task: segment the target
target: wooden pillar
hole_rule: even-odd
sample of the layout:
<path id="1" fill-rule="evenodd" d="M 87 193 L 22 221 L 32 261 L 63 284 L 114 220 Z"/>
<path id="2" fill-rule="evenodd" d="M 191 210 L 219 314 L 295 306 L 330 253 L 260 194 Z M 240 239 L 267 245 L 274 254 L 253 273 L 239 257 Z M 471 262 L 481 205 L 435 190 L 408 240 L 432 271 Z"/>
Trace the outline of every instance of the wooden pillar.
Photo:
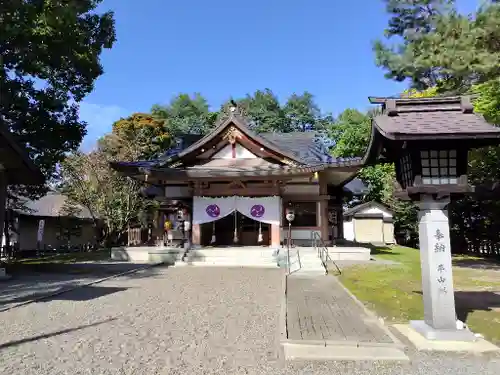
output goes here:
<path id="1" fill-rule="evenodd" d="M 201 225 L 199 224 L 194 224 L 193 223 L 191 232 L 192 236 L 191 242 L 193 246 L 200 246 L 201 244 Z"/>
<path id="2" fill-rule="evenodd" d="M 329 236 L 329 224 L 330 226 L 328 219 L 328 201 L 326 200 L 322 200 L 318 202 L 318 223 L 320 227 L 321 238 L 322 238 L 324 242 L 328 244 L 330 243 Z"/>
<path id="3" fill-rule="evenodd" d="M 273 247 L 279 247 L 281 242 L 281 235 L 280 237 L 281 232 L 280 225 L 278 224 L 271 224 L 271 244 L 269 244 Z"/>

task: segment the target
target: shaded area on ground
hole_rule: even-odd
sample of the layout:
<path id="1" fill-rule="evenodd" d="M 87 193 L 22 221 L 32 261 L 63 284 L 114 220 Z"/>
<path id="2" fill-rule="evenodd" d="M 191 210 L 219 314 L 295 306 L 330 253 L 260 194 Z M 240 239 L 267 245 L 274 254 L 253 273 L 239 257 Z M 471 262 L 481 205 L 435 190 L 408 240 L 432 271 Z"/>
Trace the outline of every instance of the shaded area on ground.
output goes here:
<path id="1" fill-rule="evenodd" d="M 50 294 L 62 292 L 103 278 L 130 271 L 137 270 L 141 271 L 128 273 L 124 277 L 134 279 L 157 277 L 156 276 L 162 266 L 150 267 L 143 269 L 146 265 L 142 264 L 123 263 L 119 264 L 100 264 L 84 263 L 82 264 L 72 264 L 70 269 L 83 269 L 87 272 L 62 272 L 57 273 L 53 272 L 32 272 L 26 271 L 16 275 L 9 280 L 4 281 L 0 283 L 0 311 L 11 308 L 20 304 L 26 303 L 34 299 L 42 298 Z M 98 298 L 98 291 L 96 291 L 94 298 Z M 67 298 L 63 295 L 59 295 L 58 298 Z"/>
<path id="2" fill-rule="evenodd" d="M 371 245 L 370 247 L 372 256 L 383 255 L 393 256 L 395 257 L 401 255 L 400 251 L 395 251 L 391 248 L 386 246 L 381 246 L 379 247 Z"/>
<path id="3" fill-rule="evenodd" d="M 48 333 L 30 337 L 18 340 L 7 342 L 0 344 L 0 350 L 25 343 L 32 342 L 53 337 L 59 335 L 61 335 L 80 330 L 96 326 L 102 324 L 110 322 L 117 318 L 112 318 L 93 323 L 77 326 L 73 328 L 64 329 Z"/>
<path id="4" fill-rule="evenodd" d="M 496 270 L 500 271 L 500 261 L 497 259 L 470 258 L 468 257 L 457 257 L 453 259 L 453 266 L 465 268 L 477 269 L 490 270 Z"/>
<path id="5" fill-rule="evenodd" d="M 9 264 L 7 268 L 7 272 L 14 277 L 21 275 L 37 273 L 48 273 L 71 274 L 86 274 L 98 276 L 103 276 L 110 275 L 131 270 L 143 265 L 139 263 L 121 262 L 86 262 L 64 263 L 52 263 L 48 262 L 32 264 L 18 263 Z"/>
<path id="6" fill-rule="evenodd" d="M 474 312 L 481 311 L 496 311 L 500 312 L 500 291 L 495 292 L 489 291 L 455 291 L 454 295 L 455 299 L 455 306 L 457 318 L 463 322 L 467 322 L 469 315 Z M 414 291 L 415 294 L 422 295 L 422 291 Z"/>

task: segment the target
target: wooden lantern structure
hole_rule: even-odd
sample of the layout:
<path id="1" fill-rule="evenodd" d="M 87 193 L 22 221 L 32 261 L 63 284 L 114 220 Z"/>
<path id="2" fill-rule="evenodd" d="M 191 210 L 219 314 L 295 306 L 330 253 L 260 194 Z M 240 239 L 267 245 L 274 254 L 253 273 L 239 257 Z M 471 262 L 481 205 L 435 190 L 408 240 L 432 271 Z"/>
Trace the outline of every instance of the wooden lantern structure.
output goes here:
<path id="1" fill-rule="evenodd" d="M 382 114 L 373 118 L 372 137 L 367 163 L 390 162 L 395 164 L 398 187 L 397 197 L 419 201 L 421 195 L 445 196 L 468 193 L 473 191 L 467 180 L 468 151 L 472 149 L 500 143 L 500 129 L 488 124 L 483 117 L 474 113 L 470 97 L 458 97 L 420 98 L 416 99 L 370 98 L 370 103 L 382 105 Z"/>
<path id="2" fill-rule="evenodd" d="M 365 160 L 367 164 L 386 162 L 395 163 L 397 182 L 396 196 L 403 199 L 415 201 L 419 209 L 419 237 L 422 274 L 422 288 L 424 303 L 424 321 L 411 321 L 411 327 L 429 340 L 461 341 L 475 341 L 476 337 L 467 329 L 458 328 L 463 325 L 456 320 L 455 303 L 454 299 L 449 224 L 447 208 L 451 196 L 472 193 L 475 187 L 469 186 L 467 178 L 468 152 L 472 149 L 490 145 L 500 144 L 500 129 L 487 123 L 482 116 L 474 113 L 470 97 L 442 97 L 438 98 L 399 99 L 389 98 L 370 98 L 371 103 L 382 105 L 382 113 L 372 120 L 372 138 Z"/>

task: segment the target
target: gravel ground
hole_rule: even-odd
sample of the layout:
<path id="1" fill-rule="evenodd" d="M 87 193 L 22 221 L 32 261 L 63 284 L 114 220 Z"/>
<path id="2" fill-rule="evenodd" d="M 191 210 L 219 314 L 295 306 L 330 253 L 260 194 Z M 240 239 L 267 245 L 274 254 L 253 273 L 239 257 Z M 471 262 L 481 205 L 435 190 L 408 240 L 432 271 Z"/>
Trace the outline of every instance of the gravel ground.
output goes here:
<path id="1" fill-rule="evenodd" d="M 93 281 L 98 279 L 98 276 L 90 275 L 81 276 L 77 275 L 55 274 L 30 274 L 11 279 L 0 283 L 0 311 L 10 308 L 18 304 L 26 302 L 34 298 L 65 289 Z"/>
<path id="2" fill-rule="evenodd" d="M 0 313 L 0 374 L 46 375 L 71 374 L 223 374 L 237 375 L 242 374 L 325 374 L 427 374 L 474 374 L 491 375 L 500 373 L 500 361 L 484 357 L 464 357 L 411 353 L 412 362 L 403 364 L 391 363 L 342 362 L 290 363 L 285 364 L 277 358 L 281 294 L 281 269 L 270 269 L 184 268 L 156 268 L 154 272 L 144 271 L 66 293 L 45 302 L 35 303 Z"/>

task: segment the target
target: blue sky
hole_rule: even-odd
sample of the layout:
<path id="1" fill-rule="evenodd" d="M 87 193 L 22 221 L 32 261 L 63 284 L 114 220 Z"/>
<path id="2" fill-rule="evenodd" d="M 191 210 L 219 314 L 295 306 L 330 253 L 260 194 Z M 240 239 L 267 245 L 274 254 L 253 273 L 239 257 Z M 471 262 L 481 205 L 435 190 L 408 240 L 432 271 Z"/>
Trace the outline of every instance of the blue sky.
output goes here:
<path id="1" fill-rule="evenodd" d="M 271 88 L 283 102 L 290 94 L 307 90 L 313 94 L 322 111 L 337 114 L 347 107 L 362 109 L 368 108 L 368 95 L 393 95 L 403 90 L 406 85 L 384 79 L 383 71 L 375 66 L 371 42 L 382 35 L 388 21 L 382 0 L 256 0 L 245 2 L 222 0 L 203 1 L 141 0 L 104 0 L 99 9 L 115 11 L 117 41 L 112 49 L 104 52 L 101 59 L 105 72 L 96 82 L 95 89 L 81 104 L 80 117 L 89 123 L 88 134 L 81 147 L 85 149 L 91 148 L 98 137 L 109 131 L 113 122 L 134 112 L 148 111 L 154 103 L 167 103 L 171 97 L 181 92 L 193 93 L 198 92 L 205 96 L 212 107 L 216 108 L 231 96 L 241 97 L 258 89 Z M 461 11 L 470 12 L 477 7 L 479 0 L 459 0 Z"/>

